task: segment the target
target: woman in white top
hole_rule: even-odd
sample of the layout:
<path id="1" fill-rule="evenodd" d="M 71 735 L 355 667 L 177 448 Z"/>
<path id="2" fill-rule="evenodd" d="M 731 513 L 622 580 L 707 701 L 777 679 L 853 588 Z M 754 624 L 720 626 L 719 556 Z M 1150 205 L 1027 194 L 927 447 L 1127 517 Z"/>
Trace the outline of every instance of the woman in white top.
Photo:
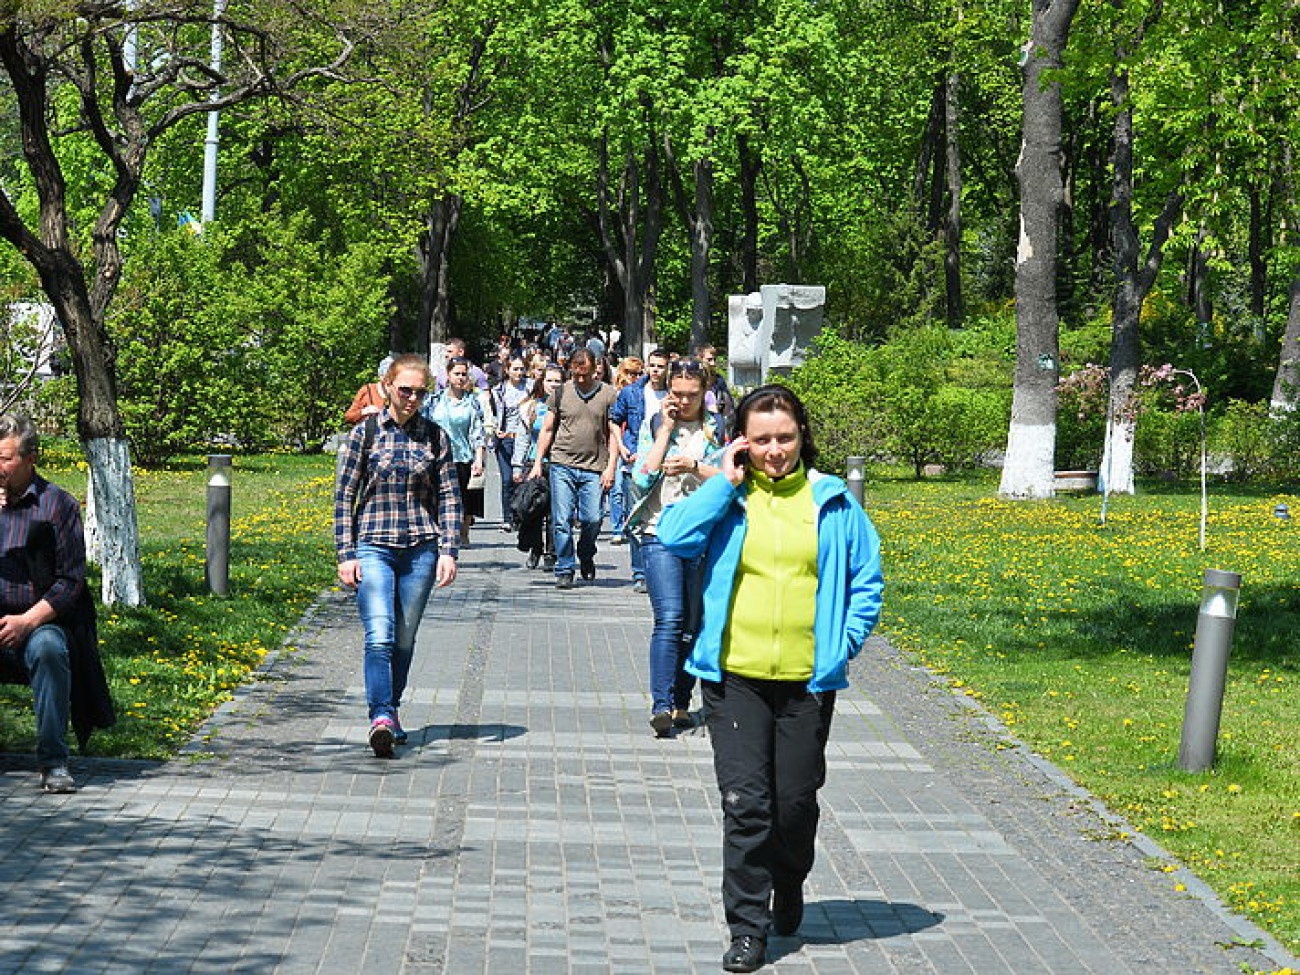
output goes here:
<path id="1" fill-rule="evenodd" d="M 484 515 L 483 486 L 469 487 L 471 478 L 481 478 L 485 468 L 485 437 L 483 412 L 470 371 L 470 361 L 457 356 L 447 364 L 447 388 L 428 401 L 423 411 L 427 417 L 444 430 L 450 440 L 464 507 L 464 519 L 462 525 L 462 548 L 469 545 L 468 532 L 475 519 Z"/>
<path id="2" fill-rule="evenodd" d="M 684 669 L 700 619 L 701 591 L 700 583 L 701 559 L 680 557 L 666 550 L 657 538 L 657 524 L 664 509 L 692 493 L 707 478 L 718 471 L 707 461 L 723 443 L 718 420 L 704 410 L 704 397 L 712 376 L 697 360 L 685 359 L 669 363 L 667 390 L 658 412 L 647 416 L 641 427 L 632 481 L 642 496 L 627 517 L 631 530 L 639 532 L 647 586 L 654 618 L 650 647 L 651 713 L 650 723 L 656 737 L 668 737 L 674 728 L 690 727 L 693 723 L 688 711 L 695 679 Z"/>

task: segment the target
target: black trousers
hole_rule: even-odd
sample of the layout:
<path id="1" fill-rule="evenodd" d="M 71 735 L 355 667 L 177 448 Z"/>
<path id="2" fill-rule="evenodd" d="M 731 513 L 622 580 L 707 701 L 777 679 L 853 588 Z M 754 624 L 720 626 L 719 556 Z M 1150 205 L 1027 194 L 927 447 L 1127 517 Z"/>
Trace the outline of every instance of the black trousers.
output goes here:
<path id="1" fill-rule="evenodd" d="M 812 866 L 819 811 L 816 794 L 825 781 L 825 750 L 834 709 L 835 692 L 811 693 L 803 682 L 760 680 L 725 673 L 723 683 L 703 682 L 703 695 L 724 817 L 723 902 L 732 938 L 745 935 L 767 936 L 771 918 L 770 901 L 773 888 L 801 887 Z"/>

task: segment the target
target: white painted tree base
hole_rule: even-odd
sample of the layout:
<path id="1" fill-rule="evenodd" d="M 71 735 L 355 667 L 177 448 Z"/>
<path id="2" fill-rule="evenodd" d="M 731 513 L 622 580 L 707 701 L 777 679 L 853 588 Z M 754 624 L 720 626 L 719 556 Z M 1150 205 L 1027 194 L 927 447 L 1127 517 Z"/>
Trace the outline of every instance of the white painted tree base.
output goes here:
<path id="1" fill-rule="evenodd" d="M 1054 423 L 1029 425 L 1014 422 L 1010 423 L 1006 453 L 999 490 L 1002 496 L 1021 499 L 1048 498 L 1053 497 L 1055 485 L 1054 459 L 1056 428 Z"/>
<path id="2" fill-rule="evenodd" d="M 142 568 L 139 555 L 139 537 L 129 445 L 126 439 L 96 438 L 82 443 L 90 468 L 86 521 L 87 555 L 102 569 L 101 601 L 106 605 L 138 606 L 144 603 Z"/>
<path id="3" fill-rule="evenodd" d="M 1113 421 L 1108 423 L 1107 434 L 1098 480 L 1098 489 L 1104 494 L 1122 494 L 1131 495 L 1135 493 L 1134 468 L 1133 464 L 1135 428 L 1131 422 Z"/>

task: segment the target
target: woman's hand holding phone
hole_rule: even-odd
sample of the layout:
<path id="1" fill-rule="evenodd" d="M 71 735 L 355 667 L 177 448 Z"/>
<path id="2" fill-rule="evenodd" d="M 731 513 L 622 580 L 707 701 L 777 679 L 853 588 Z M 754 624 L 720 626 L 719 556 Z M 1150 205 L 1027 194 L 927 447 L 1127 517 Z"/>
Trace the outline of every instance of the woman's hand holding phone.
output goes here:
<path id="1" fill-rule="evenodd" d="M 748 440 L 743 436 L 739 436 L 730 443 L 723 452 L 721 466 L 722 474 L 734 485 L 739 485 L 744 479 L 749 462 L 748 447 Z"/>

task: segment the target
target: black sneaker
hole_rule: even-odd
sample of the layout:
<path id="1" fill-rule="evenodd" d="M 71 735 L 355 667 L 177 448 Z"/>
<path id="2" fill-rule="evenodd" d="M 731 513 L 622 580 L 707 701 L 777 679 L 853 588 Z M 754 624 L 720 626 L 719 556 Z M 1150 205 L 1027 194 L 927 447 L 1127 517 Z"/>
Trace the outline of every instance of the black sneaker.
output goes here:
<path id="1" fill-rule="evenodd" d="M 745 935 L 733 938 L 731 945 L 723 957 L 722 966 L 725 971 L 746 973 L 756 971 L 765 964 L 766 944 L 765 939 L 751 935 Z"/>
<path id="2" fill-rule="evenodd" d="M 657 738 L 665 738 L 670 737 L 674 725 L 672 713 L 669 711 L 660 711 L 652 715 L 649 722 Z"/>
<path id="3" fill-rule="evenodd" d="M 526 567 L 531 570 L 537 569 L 540 562 L 540 556 L 536 553 L 532 553 L 528 555 L 526 562 Z"/>
<path id="4" fill-rule="evenodd" d="M 556 579 L 556 589 L 572 589 L 575 587 L 574 574 L 570 572 L 557 574 Z"/>
<path id="5" fill-rule="evenodd" d="M 581 578 L 584 580 L 594 580 L 596 576 L 596 567 L 594 561 L 590 560 L 583 560 L 580 565 Z"/>

